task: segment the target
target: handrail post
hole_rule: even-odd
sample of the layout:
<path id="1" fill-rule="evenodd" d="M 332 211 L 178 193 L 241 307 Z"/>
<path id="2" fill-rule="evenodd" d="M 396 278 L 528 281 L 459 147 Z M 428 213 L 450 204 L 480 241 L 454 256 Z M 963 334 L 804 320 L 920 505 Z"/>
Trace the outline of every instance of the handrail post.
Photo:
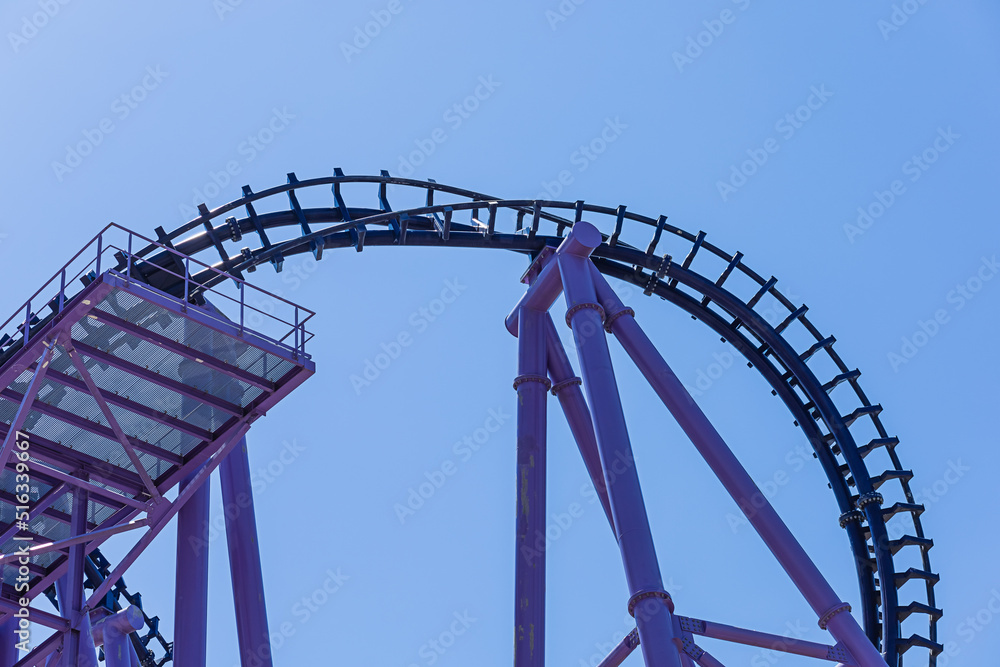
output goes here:
<path id="1" fill-rule="evenodd" d="M 64 266 L 60 274 L 60 290 L 58 298 L 58 308 L 57 312 L 62 312 L 65 302 L 65 292 L 66 270 Z"/>
<path id="2" fill-rule="evenodd" d="M 190 262 L 190 256 L 185 257 L 184 298 L 184 302 L 182 305 L 182 312 L 186 312 L 189 299 L 190 287 L 190 270 L 189 266 Z"/>
<path id="3" fill-rule="evenodd" d="M 127 260 L 126 281 L 126 285 L 130 285 L 130 280 L 132 264 L 132 234 L 130 231 L 128 237 L 127 251 L 128 255 Z"/>

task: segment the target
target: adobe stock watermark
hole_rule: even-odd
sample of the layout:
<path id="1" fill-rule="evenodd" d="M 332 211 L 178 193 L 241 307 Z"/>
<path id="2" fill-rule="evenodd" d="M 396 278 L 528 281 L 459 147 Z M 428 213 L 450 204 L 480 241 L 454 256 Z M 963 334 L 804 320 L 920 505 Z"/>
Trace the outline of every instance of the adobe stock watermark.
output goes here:
<path id="1" fill-rule="evenodd" d="M 424 479 L 414 486 L 410 486 L 404 503 L 394 503 L 393 510 L 401 525 L 405 524 L 406 520 L 416 514 L 460 469 L 460 465 L 466 463 L 487 444 L 494 434 L 501 430 L 506 423 L 512 419 L 512 415 L 504 412 L 502 407 L 487 410 L 487 417 L 481 425 L 454 443 L 451 451 L 454 456 L 445 459 L 433 469 L 424 473 Z"/>
<path id="2" fill-rule="evenodd" d="M 243 0 L 213 0 L 213 7 L 220 21 L 225 20 L 227 14 L 234 12 L 243 2 Z"/>
<path id="3" fill-rule="evenodd" d="M 903 180 L 897 179 L 891 182 L 886 191 L 874 190 L 873 199 L 868 205 L 857 208 L 858 215 L 854 224 L 848 222 L 844 226 L 844 231 L 849 242 L 853 244 L 856 237 L 861 236 L 875 224 L 894 204 L 899 198 L 907 192 L 907 187 Z M 935 138 L 929 146 L 903 163 L 901 167 L 902 174 L 912 183 L 916 182 L 937 162 L 941 155 L 949 150 L 962 135 L 956 134 L 949 125 L 947 129 L 939 127 Z"/>
<path id="4" fill-rule="evenodd" d="M 883 37 L 884 41 L 889 41 L 890 37 L 893 33 L 898 32 L 923 6 L 927 4 L 928 0 L 904 0 L 901 3 L 892 5 L 892 11 L 887 19 L 879 19 L 876 24 Z"/>
<path id="5" fill-rule="evenodd" d="M 520 555 L 530 565 L 550 549 L 552 545 L 568 533 L 586 513 L 586 507 L 579 502 L 575 501 L 569 504 L 563 512 L 558 511 L 549 513 L 544 532 L 537 530 L 532 541 L 521 546 Z M 616 479 L 634 467 L 634 458 L 619 450 L 610 465 L 605 479 L 600 480 L 601 488 L 605 488 L 606 483 L 613 484 Z M 579 490 L 579 494 L 586 502 L 588 507 L 599 503 L 600 497 L 592 480 L 583 484 Z"/>
<path id="6" fill-rule="evenodd" d="M 768 161 L 772 155 L 778 152 L 781 146 L 780 140 L 770 136 L 763 143 L 762 148 L 752 148 L 745 150 L 749 158 L 738 164 L 731 165 L 729 179 L 717 181 L 717 189 L 724 202 L 746 184 Z M 782 141 L 788 141 L 825 105 L 834 94 L 826 88 L 825 84 L 810 87 L 810 94 L 802 105 L 787 113 L 775 122 L 774 129 L 780 136 Z"/>
<path id="7" fill-rule="evenodd" d="M 404 177 L 412 176 L 417 168 L 424 164 L 440 145 L 445 143 L 449 137 L 449 131 L 454 132 L 479 109 L 482 103 L 489 99 L 502 84 L 491 75 L 479 76 L 477 84 L 471 93 L 447 108 L 442 114 L 442 119 L 449 129 L 437 127 L 432 130 L 427 137 L 413 140 L 415 148 L 405 155 L 400 154 L 397 172 Z"/>
<path id="8" fill-rule="evenodd" d="M 987 594 L 989 596 L 979 609 L 969 614 L 956 625 L 952 634 L 957 635 L 961 642 L 954 640 L 942 641 L 943 651 L 937 655 L 937 667 L 947 667 L 952 664 L 951 660 L 961 654 L 963 649 L 974 641 L 988 629 L 1000 615 L 1000 588 L 992 587 Z"/>
<path id="9" fill-rule="evenodd" d="M 151 93 L 160 86 L 169 73 L 162 71 L 161 66 L 147 66 L 144 74 L 140 81 L 128 91 L 115 98 L 110 105 L 110 115 L 103 118 L 92 128 L 85 128 L 82 132 L 83 138 L 72 145 L 67 144 L 63 161 L 54 160 L 51 165 L 57 180 L 61 183 L 67 175 L 80 166 L 83 162 L 117 127 L 115 123 L 125 121 Z"/>
<path id="10" fill-rule="evenodd" d="M 312 592 L 301 597 L 291 608 L 290 613 L 298 625 L 287 618 L 273 627 L 269 634 L 270 644 L 261 644 L 245 662 L 236 663 L 231 667 L 261 667 L 265 664 L 271 664 L 269 659 L 285 645 L 289 639 L 295 635 L 300 627 L 309 622 L 352 577 L 343 573 L 341 567 L 327 569 L 323 574 L 324 579 Z"/>
<path id="11" fill-rule="evenodd" d="M 62 11 L 62 7 L 68 5 L 71 0 L 38 0 L 39 11 L 22 17 L 18 32 L 8 31 L 8 40 L 15 54 L 33 39 Z"/>
<path id="12" fill-rule="evenodd" d="M 193 189 L 190 204 L 179 203 L 179 212 L 184 221 L 198 217 L 197 205 L 207 203 L 219 196 L 232 181 L 239 174 L 275 141 L 276 137 L 287 129 L 296 116 L 288 111 L 287 107 L 278 108 L 274 107 L 268 120 L 256 131 L 250 134 L 236 146 L 235 152 L 238 157 L 230 160 L 219 170 L 210 170 L 204 183 L 200 186 Z"/>
<path id="13" fill-rule="evenodd" d="M 751 667 L 771 667 L 789 654 L 783 651 L 794 645 L 794 640 L 802 640 L 807 638 L 810 632 L 808 625 L 804 626 L 800 619 L 794 622 L 786 621 L 786 636 L 790 641 L 777 640 L 770 648 L 763 648 L 754 654 L 750 662 Z"/>
<path id="14" fill-rule="evenodd" d="M 607 151 L 610 145 L 619 139 L 628 125 L 620 121 L 620 117 L 613 118 L 606 117 L 602 129 L 591 139 L 587 143 L 580 144 L 578 148 L 569 155 L 569 163 L 576 168 L 576 173 L 581 173 L 587 170 L 591 164 Z M 567 168 L 558 172 L 554 181 L 541 181 L 542 191 L 536 195 L 535 199 L 557 199 L 566 186 L 571 185 L 575 179 L 572 171 Z"/>
<path id="15" fill-rule="evenodd" d="M 410 663 L 409 667 L 419 667 L 424 664 L 429 667 L 437 663 L 455 644 L 459 637 L 463 636 L 477 620 L 467 609 L 461 612 L 453 612 L 452 617 L 446 628 L 435 637 L 428 640 L 418 648 L 417 653 L 420 659 L 420 663 Z"/>
<path id="16" fill-rule="evenodd" d="M 682 52 L 674 51 L 671 57 L 679 73 L 683 73 L 685 67 L 692 64 L 705 53 L 706 49 L 710 48 L 723 33 L 728 25 L 732 25 L 738 19 L 738 14 L 731 9 L 722 9 L 717 18 L 708 19 L 701 22 L 704 28 L 695 35 L 687 37 L 686 46 Z M 751 0 L 732 0 L 733 4 L 737 5 L 740 11 L 744 11 L 751 5 Z"/>
<path id="17" fill-rule="evenodd" d="M 894 372 L 899 372 L 900 367 L 909 363 L 932 339 L 938 335 L 943 327 L 951 322 L 953 315 L 962 310 L 972 301 L 988 282 L 992 280 L 1000 270 L 1000 265 L 995 254 L 988 258 L 983 256 L 977 270 L 966 280 L 957 284 L 947 294 L 945 299 L 948 304 L 952 304 L 952 308 L 938 308 L 928 320 L 917 319 L 917 328 L 910 334 L 902 337 L 899 350 L 887 352 L 887 361 Z"/>
<path id="18" fill-rule="evenodd" d="M 586 2 L 586 0 L 561 0 L 555 8 L 546 10 L 545 17 L 552 31 L 555 31 L 560 24 L 566 22 L 576 11 L 578 7 Z"/>
<path id="19" fill-rule="evenodd" d="M 349 63 L 381 35 L 383 30 L 389 26 L 397 15 L 405 9 L 401 0 L 390 0 L 384 8 L 370 11 L 371 20 L 367 21 L 362 25 L 355 26 L 351 42 L 341 42 L 339 46 L 345 60 Z"/>
<path id="20" fill-rule="evenodd" d="M 727 513 L 725 518 L 733 534 L 737 533 L 743 525 L 752 525 L 750 521 L 757 513 L 779 494 L 781 490 L 789 484 L 794 474 L 800 472 L 814 455 L 811 449 L 803 445 L 797 445 L 786 453 L 783 460 L 787 467 L 779 468 L 767 479 L 762 482 L 757 483 L 758 490 L 752 497 L 738 502 L 738 506 L 742 509 L 742 514 Z"/>
<path id="21" fill-rule="evenodd" d="M 402 355 L 403 351 L 414 343 L 415 337 L 425 332 L 433 322 L 437 321 L 468 287 L 455 278 L 444 281 L 444 286 L 439 295 L 410 314 L 407 321 L 411 329 L 404 329 L 389 341 L 380 343 L 380 351 L 370 358 L 365 359 L 361 372 L 350 375 L 349 380 L 357 396 L 361 394 L 362 390 L 370 386 Z"/>

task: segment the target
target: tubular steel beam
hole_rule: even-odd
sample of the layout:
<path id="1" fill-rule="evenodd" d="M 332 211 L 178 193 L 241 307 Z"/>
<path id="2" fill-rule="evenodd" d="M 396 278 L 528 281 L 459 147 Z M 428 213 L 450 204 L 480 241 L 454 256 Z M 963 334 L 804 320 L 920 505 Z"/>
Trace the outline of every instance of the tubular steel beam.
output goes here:
<path id="1" fill-rule="evenodd" d="M 818 616 L 821 628 L 830 630 L 834 637 L 844 645 L 861 667 L 885 667 L 886 663 L 849 612 L 851 608 L 839 598 L 732 452 L 634 319 L 632 311 L 624 306 L 597 268 L 591 264 L 589 269 L 611 330 L 739 507 L 754 507 L 757 511 L 747 514 L 747 518 Z"/>
<path id="2" fill-rule="evenodd" d="M 84 584 L 85 543 L 77 543 L 69 547 L 67 574 L 60 581 L 61 586 L 57 586 L 60 611 L 70 624 L 66 639 L 66 647 L 62 664 L 68 667 L 97 667 L 97 657 L 91 632 L 89 616 L 83 604 Z M 87 528 L 88 494 L 84 489 L 76 488 L 73 493 L 71 534 L 75 537 L 83 535 Z"/>
<path id="3" fill-rule="evenodd" d="M 105 539 L 114 535 L 144 527 L 149 524 L 146 519 L 139 519 L 134 521 L 101 529 L 77 533 L 70 537 L 54 542 L 48 542 L 37 544 L 28 550 L 29 557 L 36 557 L 49 552 L 63 550 L 98 539 Z M 11 563 L 15 562 L 22 554 L 8 554 L 0 557 L 0 565 Z"/>
<path id="4" fill-rule="evenodd" d="M 45 342 L 45 349 L 38 360 L 35 372 L 25 392 L 21 398 L 19 407 L 8 429 L 0 450 L 0 469 L 4 468 L 14 449 L 19 432 L 32 408 L 45 376 L 50 361 L 54 351 L 54 346 Z"/>
<path id="5" fill-rule="evenodd" d="M 175 601 L 175 621 L 173 651 L 176 664 L 192 667 L 205 667 L 207 644 L 209 545 L 205 532 L 210 519 L 210 484 L 203 484 L 178 513 L 176 558 Z M 194 477 L 194 473 L 181 483 L 180 491 L 184 490 Z"/>
<path id="6" fill-rule="evenodd" d="M 266 612 L 262 571 L 252 495 L 252 486 L 245 438 L 241 438 L 236 448 L 221 462 L 220 471 L 223 507 L 239 509 L 235 512 L 225 512 L 225 522 L 241 659 L 243 667 L 272 667 L 272 659 Z"/>
<path id="7" fill-rule="evenodd" d="M 619 667 L 624 661 L 634 650 L 639 644 L 639 639 L 637 630 L 632 630 L 596 667 Z"/>
<path id="8" fill-rule="evenodd" d="M 518 343 L 518 375 L 514 382 L 517 398 L 517 464 L 515 592 L 515 634 L 514 667 L 543 667 L 545 646 L 546 488 L 546 401 L 550 383 L 546 376 L 546 327 L 548 313 L 524 308 L 520 313 Z"/>
<path id="9" fill-rule="evenodd" d="M 628 609 L 636 618 L 643 655 L 647 667 L 681 667 L 681 659 L 676 645 L 670 596 L 664 589 L 629 439 L 603 325 L 603 314 L 598 304 L 590 271 L 591 261 L 584 257 L 558 256 L 558 264 L 568 308 L 567 321 L 573 330 L 589 404 L 593 410 L 593 418 L 618 541 L 630 594 Z"/>
<path id="10" fill-rule="evenodd" d="M 504 321 L 509 332 L 516 337 L 518 330 L 518 317 L 522 307 L 538 311 L 547 311 L 556 300 L 562 291 L 561 276 L 555 261 L 548 261 L 543 266 L 529 288 L 519 300 L 514 309 Z M 556 256 L 564 255 L 580 257 L 589 257 L 593 250 L 601 244 L 602 236 L 595 226 L 586 223 L 576 224 L 556 250 Z"/>
<path id="11" fill-rule="evenodd" d="M 546 314 L 547 362 L 550 376 L 553 384 L 552 391 L 559 401 L 595 489 L 610 525 L 614 528 L 610 503 L 605 485 L 597 442 L 590 411 L 582 391 L 582 380 L 574 375 L 572 366 L 560 340 L 550 315 Z"/>
<path id="12" fill-rule="evenodd" d="M 11 617 L 0 623 L 0 665 L 14 665 L 18 660 L 19 652 L 17 648 L 18 638 L 15 633 L 18 627 L 18 618 Z"/>

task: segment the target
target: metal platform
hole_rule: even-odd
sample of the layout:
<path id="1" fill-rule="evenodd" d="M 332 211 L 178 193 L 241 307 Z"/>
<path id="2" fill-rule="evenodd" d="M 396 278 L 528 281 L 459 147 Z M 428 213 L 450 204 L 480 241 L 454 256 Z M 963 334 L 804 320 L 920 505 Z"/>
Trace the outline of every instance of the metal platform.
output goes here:
<path id="1" fill-rule="evenodd" d="M 131 247 L 153 242 L 115 225 L 108 226 L 2 326 L 0 364 L 0 466 L 0 544 L 2 571 L 1 613 L 14 614 L 70 572 L 79 580 L 80 574 L 69 562 L 85 557 L 112 535 L 134 530 L 143 534 L 130 553 L 76 608 L 92 612 L 108 605 L 107 594 L 123 573 L 245 435 L 251 424 L 308 378 L 316 369 L 305 349 L 311 312 L 165 247 L 176 259 L 176 283 L 184 288 L 173 294 L 142 282 L 142 262 L 134 258 Z M 57 616 L 30 607 L 31 621 L 59 631 L 18 664 L 34 664 L 62 646 L 70 628 L 81 624 L 68 613 Z M 219 273 L 216 289 L 208 289 L 189 280 L 193 270 Z M 266 302 L 273 315 L 247 305 L 248 290 L 255 291 L 254 303 Z M 173 503 L 163 496 L 185 478 L 189 480 Z M 34 313 L 32 304 L 41 303 L 48 312 Z M 83 592 L 82 580 L 69 588 Z"/>

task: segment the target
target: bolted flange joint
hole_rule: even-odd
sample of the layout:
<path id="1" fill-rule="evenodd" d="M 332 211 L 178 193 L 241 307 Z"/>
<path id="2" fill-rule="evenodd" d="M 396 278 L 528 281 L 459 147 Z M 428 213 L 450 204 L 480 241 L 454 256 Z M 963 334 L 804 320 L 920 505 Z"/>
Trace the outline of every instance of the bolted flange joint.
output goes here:
<path id="1" fill-rule="evenodd" d="M 670 595 L 665 591 L 641 591 L 632 596 L 628 602 L 628 612 L 634 619 L 634 609 L 638 603 L 645 599 L 652 598 L 659 598 L 664 600 L 670 613 L 674 613 L 674 604 Z"/>
<path id="2" fill-rule="evenodd" d="M 612 333 L 612 325 L 618 318 L 624 315 L 628 315 L 634 318 L 635 317 L 635 313 L 633 309 L 629 307 L 626 307 L 606 317 L 604 327 L 607 333 Z"/>
<path id="3" fill-rule="evenodd" d="M 571 320 L 574 315 L 581 310 L 588 309 L 596 310 L 600 315 L 603 324 L 605 317 L 605 311 L 599 304 L 593 303 L 580 303 L 568 309 L 565 320 L 567 325 L 572 328 Z"/>
<path id="4" fill-rule="evenodd" d="M 841 603 L 836 605 L 824 613 L 820 618 L 818 622 L 820 628 L 826 631 L 829 621 L 836 615 L 843 612 L 851 612 L 852 609 L 850 604 L 846 603 Z"/>
<path id="5" fill-rule="evenodd" d="M 872 492 L 861 495 L 857 501 L 858 509 L 863 510 L 865 506 L 871 503 L 876 503 L 880 506 L 882 505 L 884 500 L 882 495 L 878 492 L 872 491 Z"/>
<path id="6" fill-rule="evenodd" d="M 865 513 L 859 509 L 854 509 L 842 514 L 839 518 L 840 528 L 846 528 L 851 522 L 862 523 L 865 519 Z"/>
<path id="7" fill-rule="evenodd" d="M 570 386 L 577 385 L 582 385 L 582 380 L 578 377 L 572 377 L 554 384 L 551 388 L 551 392 L 553 396 L 557 396 L 559 391 Z"/>
<path id="8" fill-rule="evenodd" d="M 523 375 L 516 377 L 513 383 L 513 388 L 516 390 L 522 384 L 530 382 L 536 382 L 544 385 L 547 392 L 552 387 L 551 382 L 547 377 L 540 375 L 528 375 Z"/>

